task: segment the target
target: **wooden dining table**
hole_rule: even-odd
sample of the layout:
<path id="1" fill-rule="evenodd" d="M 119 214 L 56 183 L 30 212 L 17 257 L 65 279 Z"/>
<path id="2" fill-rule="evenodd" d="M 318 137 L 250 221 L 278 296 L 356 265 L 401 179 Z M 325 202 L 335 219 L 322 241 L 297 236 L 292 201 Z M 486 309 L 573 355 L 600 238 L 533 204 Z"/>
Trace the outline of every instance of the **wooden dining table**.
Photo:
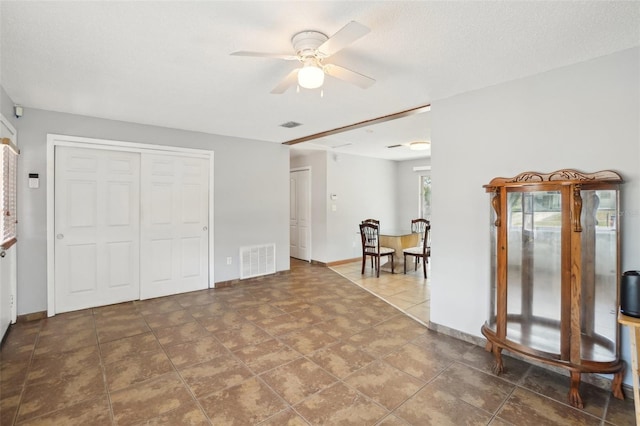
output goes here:
<path id="1" fill-rule="evenodd" d="M 394 261 L 396 270 L 401 270 L 403 263 L 403 249 L 419 246 L 420 240 L 420 234 L 412 232 L 411 230 L 395 229 L 381 229 L 379 234 L 380 238 L 380 246 L 388 247 L 395 249 Z M 397 269 L 399 265 L 401 269 Z"/>

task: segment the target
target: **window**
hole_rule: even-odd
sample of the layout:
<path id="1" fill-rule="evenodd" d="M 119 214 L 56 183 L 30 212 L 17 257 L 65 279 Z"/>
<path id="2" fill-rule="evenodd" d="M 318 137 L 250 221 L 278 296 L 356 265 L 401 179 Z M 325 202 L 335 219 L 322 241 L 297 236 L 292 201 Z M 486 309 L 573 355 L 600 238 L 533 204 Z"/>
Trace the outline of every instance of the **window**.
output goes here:
<path id="1" fill-rule="evenodd" d="M 431 180 L 430 176 L 420 176 L 420 200 L 419 217 L 429 220 L 431 220 Z"/>
<path id="2" fill-rule="evenodd" d="M 0 232 L 1 240 L 0 245 L 2 249 L 7 249 L 13 245 L 16 241 L 17 215 L 16 216 L 17 204 L 17 159 L 19 151 L 9 138 L 2 138 L 0 148 L 0 162 L 2 170 L 1 192 L 0 197 L 2 205 L 2 218 L 0 221 Z"/>

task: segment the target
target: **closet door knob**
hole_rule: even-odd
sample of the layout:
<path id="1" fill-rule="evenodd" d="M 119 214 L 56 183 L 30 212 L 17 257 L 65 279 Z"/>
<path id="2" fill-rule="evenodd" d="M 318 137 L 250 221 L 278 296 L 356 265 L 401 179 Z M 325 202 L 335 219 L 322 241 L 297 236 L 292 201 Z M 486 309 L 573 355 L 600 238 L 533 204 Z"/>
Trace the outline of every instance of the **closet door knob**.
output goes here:
<path id="1" fill-rule="evenodd" d="M 207 231 L 208 229 L 207 225 L 206 227 L 205 225 L 203 228 L 203 231 Z"/>
<path id="2" fill-rule="evenodd" d="M 64 238 L 64 235 L 60 233 L 61 234 L 58 234 L 57 233 L 56 238 L 60 240 Z"/>

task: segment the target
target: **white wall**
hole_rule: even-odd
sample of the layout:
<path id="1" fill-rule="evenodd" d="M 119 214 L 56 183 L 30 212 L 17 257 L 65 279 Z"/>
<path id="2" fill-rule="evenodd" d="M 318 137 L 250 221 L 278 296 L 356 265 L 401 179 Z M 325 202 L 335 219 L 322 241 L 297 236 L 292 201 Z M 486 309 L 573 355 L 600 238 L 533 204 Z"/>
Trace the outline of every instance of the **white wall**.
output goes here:
<path id="1" fill-rule="evenodd" d="M 289 270 L 289 232 L 288 219 L 289 197 L 288 186 L 289 148 L 283 145 L 173 129 L 25 108 L 23 117 L 16 121 L 21 147 L 18 187 L 19 234 L 18 249 L 18 315 L 47 310 L 46 272 L 46 133 L 214 150 L 214 282 L 239 279 L 239 246 L 276 242 L 276 270 Z M 40 189 L 28 189 L 27 184 L 27 173 L 40 173 Z M 233 257 L 232 265 L 226 265 L 226 257 Z"/>
<path id="2" fill-rule="evenodd" d="M 489 199 L 482 186 L 497 176 L 510 177 L 524 171 L 548 172 L 564 168 L 573 168 L 588 172 L 609 169 L 619 172 L 626 182 L 622 188 L 622 271 L 640 268 L 640 50 L 635 48 L 596 59 L 432 103 L 432 219 L 437 225 L 432 228 L 432 245 L 439 247 L 432 255 L 431 321 L 480 337 L 480 328 L 487 317 L 489 284 Z M 627 332 L 623 329 L 623 358 L 629 359 Z"/>
<path id="3" fill-rule="evenodd" d="M 358 225 L 364 218 L 378 218 L 382 229 L 389 228 L 393 229 L 397 227 L 396 212 L 396 162 L 392 161 L 342 154 L 335 156 L 330 153 L 327 162 L 327 262 L 360 257 L 362 252 Z M 333 201 L 328 199 L 331 194 L 336 194 L 337 200 Z M 335 204 L 335 211 L 331 208 Z"/>

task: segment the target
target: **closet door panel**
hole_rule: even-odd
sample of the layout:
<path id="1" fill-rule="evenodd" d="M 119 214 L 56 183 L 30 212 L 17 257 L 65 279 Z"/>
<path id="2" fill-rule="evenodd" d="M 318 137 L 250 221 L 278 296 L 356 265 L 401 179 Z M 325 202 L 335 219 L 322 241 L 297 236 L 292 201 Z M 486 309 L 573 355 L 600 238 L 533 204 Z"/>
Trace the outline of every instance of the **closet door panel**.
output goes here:
<path id="1" fill-rule="evenodd" d="M 208 203 L 209 161 L 200 158 L 145 153 L 142 157 L 142 228 L 141 299 L 156 297 L 208 288 Z"/>
<path id="2" fill-rule="evenodd" d="M 57 313 L 139 299 L 139 260 L 140 226 L 139 220 L 140 154 L 127 152 L 69 147 L 57 147 L 55 154 L 55 303 Z"/>

